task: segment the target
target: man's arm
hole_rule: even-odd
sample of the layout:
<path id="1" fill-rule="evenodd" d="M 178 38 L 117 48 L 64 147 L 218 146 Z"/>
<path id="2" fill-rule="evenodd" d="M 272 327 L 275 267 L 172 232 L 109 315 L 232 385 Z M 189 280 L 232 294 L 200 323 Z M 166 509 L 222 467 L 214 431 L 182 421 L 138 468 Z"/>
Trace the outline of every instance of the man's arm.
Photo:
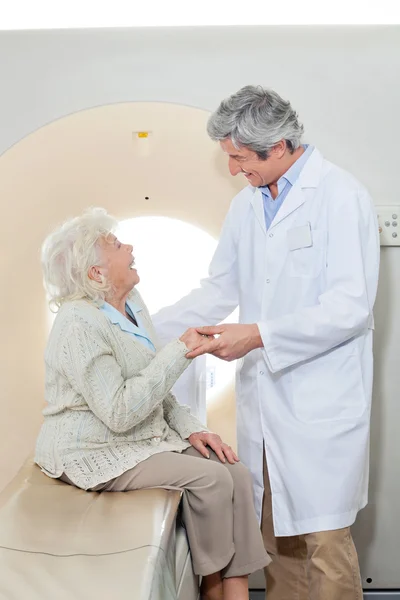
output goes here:
<path id="1" fill-rule="evenodd" d="M 205 352 L 211 352 L 224 360 L 232 360 L 262 346 L 267 365 L 272 372 L 277 372 L 300 362 L 311 359 L 350 339 L 369 326 L 377 288 L 379 268 L 379 238 L 377 221 L 372 201 L 366 192 L 360 190 L 356 199 L 352 194 L 343 194 L 332 202 L 328 228 L 327 281 L 326 292 L 320 295 L 318 305 L 306 307 L 278 318 L 249 325 L 222 325 L 218 327 L 198 328 L 199 333 L 211 335 L 219 334 L 218 338 L 187 356 L 191 358 Z"/>
<path id="2" fill-rule="evenodd" d="M 173 305 L 164 308 L 151 317 L 160 341 L 164 344 L 176 337 L 181 335 L 185 329 L 197 325 L 218 323 L 228 316 L 238 306 L 238 288 L 236 263 L 237 259 L 237 227 L 231 207 L 223 225 L 219 242 L 209 268 L 209 276 L 201 281 L 200 287 L 192 291 L 186 296 Z M 191 252 L 190 248 L 183 251 Z"/>

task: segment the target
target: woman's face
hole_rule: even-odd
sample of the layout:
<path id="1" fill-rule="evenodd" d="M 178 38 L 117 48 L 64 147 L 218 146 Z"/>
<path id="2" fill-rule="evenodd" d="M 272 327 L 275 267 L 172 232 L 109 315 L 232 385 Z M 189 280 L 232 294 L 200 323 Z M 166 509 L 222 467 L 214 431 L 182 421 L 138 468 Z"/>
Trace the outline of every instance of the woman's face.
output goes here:
<path id="1" fill-rule="evenodd" d="M 96 267 L 101 275 L 103 275 L 111 285 L 114 292 L 123 294 L 130 291 L 133 287 L 139 283 L 140 279 L 134 264 L 134 259 L 132 255 L 133 246 L 121 243 L 114 234 L 109 234 L 108 236 L 100 239 L 98 243 L 100 251 L 100 266 Z"/>

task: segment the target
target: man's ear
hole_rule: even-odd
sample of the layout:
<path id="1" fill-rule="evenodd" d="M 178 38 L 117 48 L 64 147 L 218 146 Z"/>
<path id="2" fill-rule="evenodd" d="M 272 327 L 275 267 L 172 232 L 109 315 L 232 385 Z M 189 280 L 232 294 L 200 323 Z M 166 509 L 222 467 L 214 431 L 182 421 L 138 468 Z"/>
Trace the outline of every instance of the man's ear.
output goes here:
<path id="1" fill-rule="evenodd" d="M 89 279 L 90 279 L 97 282 L 98 283 L 102 283 L 104 279 L 104 277 L 100 270 L 100 267 L 96 266 L 92 266 L 89 268 L 88 275 Z"/>
<path id="2" fill-rule="evenodd" d="M 287 147 L 286 140 L 282 140 L 275 144 L 274 147 L 270 150 L 270 154 L 275 154 L 276 158 L 280 159 L 285 155 Z"/>

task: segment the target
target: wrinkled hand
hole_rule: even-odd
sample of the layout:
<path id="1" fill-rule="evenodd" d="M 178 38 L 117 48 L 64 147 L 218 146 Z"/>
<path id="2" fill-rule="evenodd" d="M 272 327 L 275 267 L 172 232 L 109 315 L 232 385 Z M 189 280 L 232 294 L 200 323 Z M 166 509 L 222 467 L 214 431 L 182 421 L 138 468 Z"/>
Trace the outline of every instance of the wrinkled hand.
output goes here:
<path id="1" fill-rule="evenodd" d="M 262 339 L 257 324 L 223 324 L 225 325 L 200 327 L 195 329 L 199 334 L 213 336 L 218 334 L 218 338 L 203 338 L 203 343 L 186 355 L 189 358 L 194 358 L 206 353 L 212 354 L 225 361 L 230 361 L 241 358 L 254 349 L 263 347 Z"/>
<path id="2" fill-rule="evenodd" d="M 195 351 L 193 350 L 200 349 L 203 345 L 207 344 L 210 339 L 209 337 L 200 333 L 194 328 L 189 328 L 179 339 L 184 342 L 187 347 L 190 351 Z M 203 352 L 199 353 L 199 355 L 204 353 Z M 190 357 L 187 355 L 189 359 Z"/>
<path id="3" fill-rule="evenodd" d="M 214 433 L 206 432 L 198 432 L 190 435 L 188 439 L 191 445 L 203 455 L 207 458 L 209 458 L 209 453 L 206 446 L 208 446 L 213 450 L 220 460 L 221 462 L 225 463 L 227 459 L 230 464 L 234 464 L 240 460 L 230 446 L 222 442 L 220 436 Z"/>

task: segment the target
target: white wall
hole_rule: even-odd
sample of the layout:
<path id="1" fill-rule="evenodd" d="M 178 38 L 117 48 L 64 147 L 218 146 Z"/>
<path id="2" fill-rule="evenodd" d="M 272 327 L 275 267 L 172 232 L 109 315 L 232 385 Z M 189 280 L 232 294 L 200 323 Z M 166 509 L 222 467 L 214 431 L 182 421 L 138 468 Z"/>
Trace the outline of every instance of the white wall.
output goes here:
<path id="1" fill-rule="evenodd" d="M 105 104 L 128 101 L 165 101 L 213 110 L 222 98 L 248 83 L 268 85 L 292 100 L 306 126 L 306 136 L 334 161 L 350 169 L 368 186 L 374 197 L 393 203 L 396 199 L 394 182 L 397 168 L 396 117 L 400 99 L 400 88 L 397 81 L 400 70 L 400 29 L 396 27 L 298 27 L 199 28 L 161 28 L 0 33 L 0 153 L 32 131 L 53 120 L 82 109 Z"/>
<path id="2" fill-rule="evenodd" d="M 212 110 L 222 98 L 248 83 L 270 86 L 292 101 L 306 127 L 306 139 L 317 145 L 328 158 L 349 170 L 367 185 L 377 204 L 400 204 L 397 190 L 400 90 L 400 28 L 396 27 L 287 27 L 248 28 L 148 29 L 19 33 L 0 33 L 0 153 L 44 125 L 74 112 L 106 104 L 136 101 L 157 101 L 181 104 Z M 364 577 L 373 577 L 372 586 L 400 586 L 397 561 L 400 515 L 397 499 L 400 493 L 398 467 L 400 456 L 398 438 L 400 376 L 399 359 L 400 321 L 395 313 L 400 300 L 400 265 L 398 249 L 385 248 L 382 254 L 382 275 L 377 310 L 376 379 L 372 441 L 371 504 L 360 516 L 359 535 Z M 15 245 L 1 250 L 0 262 L 3 290 L 0 300 L 0 314 L 4 324 L 13 299 L 13 283 L 3 274 L 10 271 L 10 260 L 15 262 L 15 275 L 24 278 L 24 256 L 15 252 L 19 237 L 23 238 L 30 224 L 21 210 L 19 230 L 15 232 Z M 3 213 L 3 227 L 7 226 L 7 211 L 14 201 L 11 187 L 0 200 Z M 26 290 L 27 310 L 37 305 L 29 298 L 29 286 Z M 25 166 L 27 174 L 34 163 L 28 161 Z M 21 361 L 29 360 L 21 351 Z M 13 434 L 18 445 L 18 430 Z M 24 171 L 14 175 L 23 178 Z M 3 346 L 11 341 L 3 338 Z"/>

